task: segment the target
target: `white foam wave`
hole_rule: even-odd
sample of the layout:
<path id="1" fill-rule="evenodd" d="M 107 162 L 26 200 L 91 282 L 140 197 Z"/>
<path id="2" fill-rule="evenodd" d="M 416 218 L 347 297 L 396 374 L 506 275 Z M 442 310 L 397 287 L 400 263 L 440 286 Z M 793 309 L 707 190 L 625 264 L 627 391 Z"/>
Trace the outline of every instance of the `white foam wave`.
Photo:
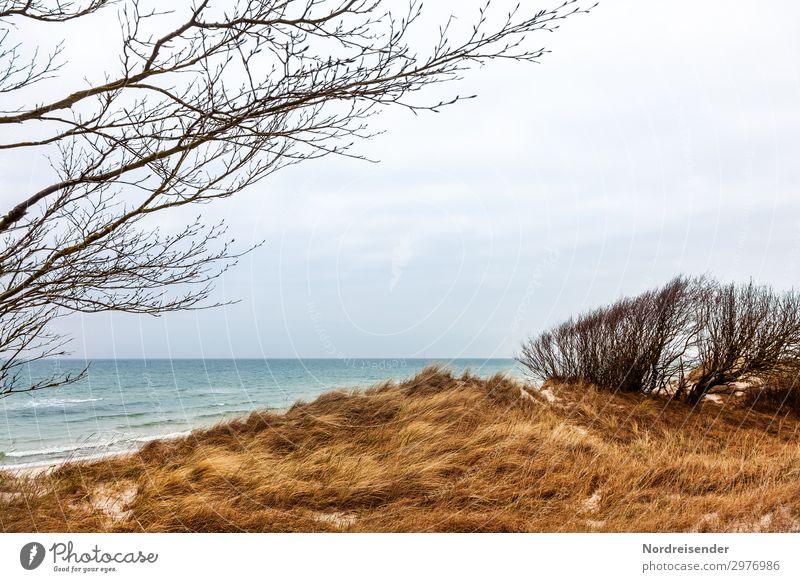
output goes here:
<path id="1" fill-rule="evenodd" d="M 69 453 L 89 449 L 102 449 L 110 446 L 120 441 L 108 441 L 110 442 L 91 444 L 74 444 L 61 447 L 53 447 L 33 450 L 11 451 L 4 452 L 4 457 L 19 458 L 41 456 L 46 456 L 57 455 L 61 453 Z"/>
<path id="2" fill-rule="evenodd" d="M 80 404 L 102 401 L 103 397 L 96 397 L 94 398 L 60 398 L 38 399 L 32 399 L 25 401 L 20 401 L 7 405 L 7 409 L 43 408 L 48 408 L 61 407 L 69 405 Z"/>
<path id="3" fill-rule="evenodd" d="M 189 435 L 191 431 L 181 431 L 143 436 L 125 436 L 103 440 L 92 441 L 32 450 L 12 451 L 5 451 L 1 456 L 13 458 L 42 457 L 56 457 L 66 461 L 74 454 L 78 454 L 82 451 L 103 451 L 107 452 L 112 449 L 119 450 L 133 449 L 140 445 L 151 441 L 163 439 L 174 439 Z"/>

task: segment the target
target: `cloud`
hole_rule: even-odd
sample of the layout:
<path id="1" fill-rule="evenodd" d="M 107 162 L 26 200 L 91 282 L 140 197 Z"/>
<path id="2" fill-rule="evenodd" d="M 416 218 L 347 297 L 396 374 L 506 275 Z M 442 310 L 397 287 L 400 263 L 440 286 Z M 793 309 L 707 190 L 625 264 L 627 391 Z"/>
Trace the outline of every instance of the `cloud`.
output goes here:
<path id="1" fill-rule="evenodd" d="M 602 3 L 592 14 L 566 22 L 559 32 L 543 37 L 553 51 L 536 66 L 495 63 L 469 74 L 457 91 L 480 96 L 435 114 L 416 117 L 398 108 L 378 118 L 376 127 L 386 133 L 357 147 L 380 164 L 330 158 L 287 169 L 243 195 L 202 209 L 207 220 L 226 219 L 241 242 L 265 239 L 267 243 L 226 276 L 216 294 L 242 302 L 222 310 L 169 316 L 160 321 L 119 316 L 79 317 L 63 324 L 78 336 L 77 352 L 92 355 L 326 356 L 332 344 L 337 352 L 354 356 L 509 356 L 523 336 L 574 312 L 656 284 L 679 272 L 713 272 L 732 280 L 752 277 L 781 286 L 793 285 L 798 275 L 800 172 L 796 161 L 800 156 L 800 47 L 794 37 L 800 6 L 786 0 L 753 7 L 721 2 L 618 0 Z M 4 200 L 30 187 L 31 173 L 18 164 L 4 164 Z"/>

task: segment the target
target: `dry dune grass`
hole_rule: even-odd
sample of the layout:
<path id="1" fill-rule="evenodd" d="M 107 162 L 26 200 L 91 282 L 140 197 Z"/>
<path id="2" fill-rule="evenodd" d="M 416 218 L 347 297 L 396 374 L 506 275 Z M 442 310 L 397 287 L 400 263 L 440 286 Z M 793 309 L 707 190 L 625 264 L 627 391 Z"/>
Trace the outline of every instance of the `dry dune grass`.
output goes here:
<path id="1" fill-rule="evenodd" d="M 283 415 L 260 413 L 176 440 L 153 442 L 134 455 L 62 466 L 47 475 L 26 479 L 0 475 L 0 529 L 7 531 L 517 531 L 787 531 L 800 529 L 800 419 L 744 409 L 732 400 L 702 403 L 696 407 L 635 394 L 613 395 L 585 386 L 550 385 L 544 393 L 498 375 L 485 381 L 469 375 L 455 377 L 441 368 L 428 368 L 411 380 L 399 384 L 389 383 L 355 393 L 332 392 L 310 403 L 297 404 Z"/>

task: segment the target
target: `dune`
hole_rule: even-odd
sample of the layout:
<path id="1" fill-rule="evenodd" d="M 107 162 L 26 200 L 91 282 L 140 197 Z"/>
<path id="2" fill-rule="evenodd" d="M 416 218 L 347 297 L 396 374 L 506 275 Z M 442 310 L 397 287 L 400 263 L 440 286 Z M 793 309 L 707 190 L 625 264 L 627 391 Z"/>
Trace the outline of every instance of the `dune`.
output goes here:
<path id="1" fill-rule="evenodd" d="M 150 442 L 134 454 L 61 465 L 37 474 L 0 474 L 0 528 L 4 531 L 93 532 L 278 531 L 425 532 L 571 532 L 800 531 L 800 420 L 790 412 L 754 411 L 730 395 L 692 407 L 666 398 L 605 392 L 586 385 L 549 383 L 539 388 L 498 375 L 487 379 L 431 367 L 403 383 L 389 382 L 363 390 L 330 392 L 309 403 L 298 403 L 282 414 L 260 412 L 176 439 Z"/>

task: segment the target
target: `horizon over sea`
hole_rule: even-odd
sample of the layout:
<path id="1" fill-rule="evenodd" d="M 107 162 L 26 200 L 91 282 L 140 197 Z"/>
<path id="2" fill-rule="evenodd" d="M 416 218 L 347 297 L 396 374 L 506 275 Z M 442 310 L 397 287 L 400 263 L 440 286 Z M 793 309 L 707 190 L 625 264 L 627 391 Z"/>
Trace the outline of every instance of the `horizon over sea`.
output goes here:
<path id="1" fill-rule="evenodd" d="M 481 376 L 502 372 L 519 378 L 523 374 L 513 359 L 447 359 L 359 358 L 336 359 L 91 359 L 86 377 L 74 384 L 0 398 L 0 469 L 9 469 L 91 458 L 133 450 L 154 439 L 177 437 L 224 420 L 246 415 L 253 410 L 285 410 L 298 400 L 312 400 L 324 392 L 345 388 L 361 388 L 386 380 L 401 380 L 412 376 L 429 363 L 442 363 L 458 374 L 468 369 Z M 47 377 L 55 372 L 78 372 L 86 366 L 86 360 L 62 359 L 32 362 L 25 371 L 29 381 Z"/>

